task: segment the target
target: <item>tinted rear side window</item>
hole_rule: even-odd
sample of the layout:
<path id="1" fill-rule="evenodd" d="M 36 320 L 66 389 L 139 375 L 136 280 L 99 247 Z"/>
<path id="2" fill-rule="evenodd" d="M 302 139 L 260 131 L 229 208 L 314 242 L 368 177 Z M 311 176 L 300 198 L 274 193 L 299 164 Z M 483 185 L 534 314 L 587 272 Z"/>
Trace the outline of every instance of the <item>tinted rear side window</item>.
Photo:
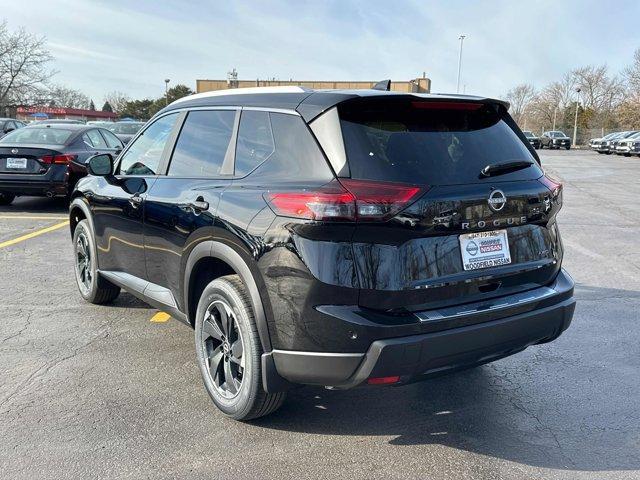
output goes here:
<path id="1" fill-rule="evenodd" d="M 109 148 L 117 149 L 121 149 L 122 147 L 122 142 L 113 134 L 107 130 L 103 129 L 99 131 L 103 136 Z"/>
<path id="2" fill-rule="evenodd" d="M 490 164 L 521 160 L 530 161 L 533 165 L 525 169 L 491 178 L 494 182 L 537 178 L 542 174 L 528 148 L 504 120 L 495 106 L 478 104 L 421 102 L 413 100 L 368 100 L 347 102 L 338 107 L 347 158 L 352 178 L 430 185 L 477 183 L 487 180 L 479 176 L 481 169 Z"/>
<path id="3" fill-rule="evenodd" d="M 275 151 L 275 144 L 268 112 L 244 110 L 241 116 L 237 139 L 237 145 L 235 161 L 235 175 L 240 177 L 244 176 L 269 157 Z"/>
<path id="4" fill-rule="evenodd" d="M 108 147 L 105 141 L 98 131 L 99 130 L 90 130 L 86 132 L 86 133 L 91 145 L 96 148 L 100 148 L 104 149 Z"/>
<path id="5" fill-rule="evenodd" d="M 232 134 L 236 112 L 232 110 L 213 110 L 211 111 L 193 111 L 189 113 L 182 128 L 174 150 L 169 168 L 168 175 L 188 177 L 215 177 L 219 175 Z"/>
<path id="6" fill-rule="evenodd" d="M 267 176 L 283 182 L 298 182 L 310 180 L 321 180 L 326 181 L 333 178 L 333 174 L 315 140 L 301 117 L 295 115 L 276 113 L 269 113 L 275 146 L 275 151 L 247 177 L 255 180 L 261 176 Z"/>

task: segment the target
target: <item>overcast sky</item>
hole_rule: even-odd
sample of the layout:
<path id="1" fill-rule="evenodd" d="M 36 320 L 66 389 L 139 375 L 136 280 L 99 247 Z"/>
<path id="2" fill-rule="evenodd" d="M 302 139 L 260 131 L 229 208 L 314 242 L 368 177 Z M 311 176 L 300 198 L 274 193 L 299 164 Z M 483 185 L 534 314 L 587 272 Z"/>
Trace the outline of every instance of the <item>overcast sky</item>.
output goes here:
<path id="1" fill-rule="evenodd" d="M 540 88 L 576 66 L 605 63 L 615 73 L 631 62 L 634 49 L 640 48 L 640 3 L 636 0 L 609 3 L 601 1 L 457 1 L 395 0 L 351 2 L 344 0 L 307 2 L 299 0 L 249 1 L 109 0 L 26 0 L 4 2 L 0 13 L 12 28 L 20 26 L 47 36 L 49 49 L 55 57 L 56 82 L 82 91 L 99 103 L 109 91 L 120 90 L 135 98 L 162 96 L 165 78 L 171 78 L 171 84 L 183 83 L 194 89 L 197 78 L 221 79 L 235 66 L 241 79 L 270 78 L 324 80 L 406 80 L 421 76 L 423 71 L 432 79 L 433 92 L 455 92 L 460 33 L 468 35 L 464 43 L 462 83 L 468 93 L 500 97 L 515 84 L 529 82 Z"/>

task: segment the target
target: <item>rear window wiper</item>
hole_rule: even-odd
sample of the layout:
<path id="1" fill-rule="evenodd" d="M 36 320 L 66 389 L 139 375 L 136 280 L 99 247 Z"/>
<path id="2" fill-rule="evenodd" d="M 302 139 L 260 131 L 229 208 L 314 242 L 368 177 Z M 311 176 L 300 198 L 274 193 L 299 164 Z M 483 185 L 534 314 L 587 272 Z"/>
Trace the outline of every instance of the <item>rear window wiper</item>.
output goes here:
<path id="1" fill-rule="evenodd" d="M 499 163 L 494 164 L 490 164 L 486 166 L 481 170 L 480 174 L 480 178 L 489 177 L 503 174 L 523 169 L 533 165 L 533 163 L 528 161 L 515 161 L 511 162 Z"/>

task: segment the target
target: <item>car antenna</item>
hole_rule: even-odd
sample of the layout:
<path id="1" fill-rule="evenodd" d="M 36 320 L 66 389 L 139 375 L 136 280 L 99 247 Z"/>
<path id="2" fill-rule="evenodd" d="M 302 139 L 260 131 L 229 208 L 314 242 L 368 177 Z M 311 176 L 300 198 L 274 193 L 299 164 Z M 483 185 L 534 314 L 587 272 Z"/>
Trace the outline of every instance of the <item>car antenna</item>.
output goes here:
<path id="1" fill-rule="evenodd" d="M 375 84 L 372 88 L 375 90 L 388 91 L 390 91 L 391 82 L 390 78 L 386 80 L 380 81 Z"/>

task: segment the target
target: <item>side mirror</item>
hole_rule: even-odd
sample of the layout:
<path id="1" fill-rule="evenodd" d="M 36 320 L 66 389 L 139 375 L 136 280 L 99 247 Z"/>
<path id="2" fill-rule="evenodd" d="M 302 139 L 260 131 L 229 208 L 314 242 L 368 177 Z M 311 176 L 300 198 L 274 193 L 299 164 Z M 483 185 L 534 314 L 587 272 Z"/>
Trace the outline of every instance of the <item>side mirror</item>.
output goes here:
<path id="1" fill-rule="evenodd" d="M 88 170 L 91 175 L 98 176 L 111 176 L 113 172 L 113 157 L 109 154 L 99 154 L 93 156 L 89 158 L 88 163 Z"/>

